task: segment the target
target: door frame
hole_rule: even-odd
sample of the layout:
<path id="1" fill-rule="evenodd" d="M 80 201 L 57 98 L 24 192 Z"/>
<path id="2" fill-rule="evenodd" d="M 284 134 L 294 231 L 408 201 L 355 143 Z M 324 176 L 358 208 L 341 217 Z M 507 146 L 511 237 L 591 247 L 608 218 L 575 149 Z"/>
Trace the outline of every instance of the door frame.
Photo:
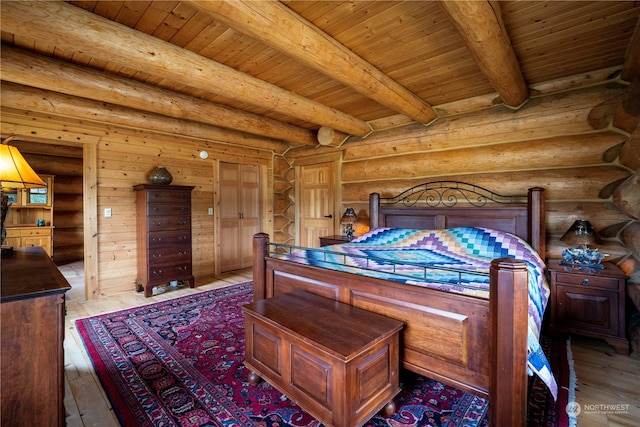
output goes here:
<path id="1" fill-rule="evenodd" d="M 301 207 L 299 202 L 301 199 L 300 191 L 301 175 L 301 167 L 314 165 L 322 163 L 334 163 L 334 186 L 335 184 L 334 212 L 339 213 L 333 217 L 334 225 L 334 230 L 340 230 L 341 207 L 342 203 L 341 166 L 342 152 L 339 152 L 313 156 L 297 158 L 293 160 L 293 164 L 295 172 L 295 196 L 296 200 L 295 209 L 295 245 L 300 245 L 300 240 L 301 232 L 300 227 Z"/>
<path id="2" fill-rule="evenodd" d="M 84 255 L 84 286 L 85 300 L 93 299 L 99 295 L 98 267 L 98 220 L 97 197 L 97 147 L 102 137 L 98 136 L 69 132 L 62 132 L 41 128 L 28 127 L 3 122 L 2 126 L 3 130 L 2 135 L 3 139 L 12 134 L 16 139 L 28 142 L 55 145 L 65 145 L 83 148 L 83 227 L 84 241 L 83 245 Z M 11 126 L 10 133 L 4 130 Z"/>

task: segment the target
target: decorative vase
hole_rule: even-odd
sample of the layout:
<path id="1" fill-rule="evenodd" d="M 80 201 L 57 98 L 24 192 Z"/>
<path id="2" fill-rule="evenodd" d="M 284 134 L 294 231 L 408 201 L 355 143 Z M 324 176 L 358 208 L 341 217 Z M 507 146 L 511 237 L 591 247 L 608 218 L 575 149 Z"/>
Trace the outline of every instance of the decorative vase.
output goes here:
<path id="1" fill-rule="evenodd" d="M 172 181 L 173 177 L 170 173 L 165 167 L 160 166 L 150 173 L 149 178 L 150 182 L 153 184 L 169 185 Z"/>

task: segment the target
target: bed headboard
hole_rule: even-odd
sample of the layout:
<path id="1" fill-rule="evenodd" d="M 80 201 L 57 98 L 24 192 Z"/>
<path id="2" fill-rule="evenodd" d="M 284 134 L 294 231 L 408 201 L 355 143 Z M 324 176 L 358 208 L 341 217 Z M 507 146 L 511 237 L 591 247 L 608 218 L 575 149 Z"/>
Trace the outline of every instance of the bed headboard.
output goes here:
<path id="1" fill-rule="evenodd" d="M 393 197 L 383 198 L 377 193 L 371 193 L 369 198 L 370 228 L 385 227 L 427 229 L 440 229 L 464 226 L 487 227 L 515 234 L 530 243 L 544 260 L 546 256 L 544 189 L 537 187 L 529 189 L 527 195 L 502 195 L 472 184 L 454 181 L 434 181 L 412 187 Z"/>

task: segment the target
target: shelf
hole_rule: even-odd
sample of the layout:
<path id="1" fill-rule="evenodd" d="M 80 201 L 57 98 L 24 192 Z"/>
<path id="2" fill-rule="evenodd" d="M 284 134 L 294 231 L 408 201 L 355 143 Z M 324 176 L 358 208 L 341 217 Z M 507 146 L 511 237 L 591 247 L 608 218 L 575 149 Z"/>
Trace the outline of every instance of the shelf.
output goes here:
<path id="1" fill-rule="evenodd" d="M 9 195 L 11 202 L 4 224 L 7 234 L 4 244 L 16 247 L 42 246 L 49 255 L 53 255 L 53 195 L 54 176 L 50 175 L 39 175 L 46 184 L 47 188 L 25 189 L 9 189 L 3 192 Z M 44 221 L 45 226 L 38 226 L 38 221 Z M 43 203 L 34 203 L 34 201 L 41 202 Z"/>

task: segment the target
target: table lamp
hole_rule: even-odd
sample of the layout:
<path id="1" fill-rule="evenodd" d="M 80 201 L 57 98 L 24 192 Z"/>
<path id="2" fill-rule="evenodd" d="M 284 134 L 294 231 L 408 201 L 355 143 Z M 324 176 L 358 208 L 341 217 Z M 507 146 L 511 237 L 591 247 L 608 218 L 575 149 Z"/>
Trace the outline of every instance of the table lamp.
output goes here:
<path id="1" fill-rule="evenodd" d="M 351 241 L 354 233 L 353 224 L 357 222 L 357 216 L 353 208 L 348 207 L 346 210 L 341 219 L 341 224 L 346 224 L 344 232 L 344 236 Z"/>
<path id="2" fill-rule="evenodd" d="M 565 249 L 562 253 L 563 259 L 558 262 L 563 265 L 570 265 L 576 267 L 604 268 L 601 262 L 606 255 L 599 253 L 597 249 L 590 249 L 589 245 L 593 246 L 602 244 L 601 240 L 588 220 L 576 220 L 571 226 L 563 235 L 559 240 L 575 247 Z"/>
<path id="3" fill-rule="evenodd" d="M 36 188 L 47 187 L 44 182 L 31 167 L 16 147 L 8 144 L 15 137 L 11 136 L 3 140 L 0 146 L 0 194 L 1 198 L 0 207 L 0 215 L 1 229 L 0 242 L 3 243 L 6 237 L 5 220 L 9 210 L 10 205 L 8 196 L 2 191 L 6 188 Z M 14 248 L 1 244 L 2 253 L 11 252 Z"/>

